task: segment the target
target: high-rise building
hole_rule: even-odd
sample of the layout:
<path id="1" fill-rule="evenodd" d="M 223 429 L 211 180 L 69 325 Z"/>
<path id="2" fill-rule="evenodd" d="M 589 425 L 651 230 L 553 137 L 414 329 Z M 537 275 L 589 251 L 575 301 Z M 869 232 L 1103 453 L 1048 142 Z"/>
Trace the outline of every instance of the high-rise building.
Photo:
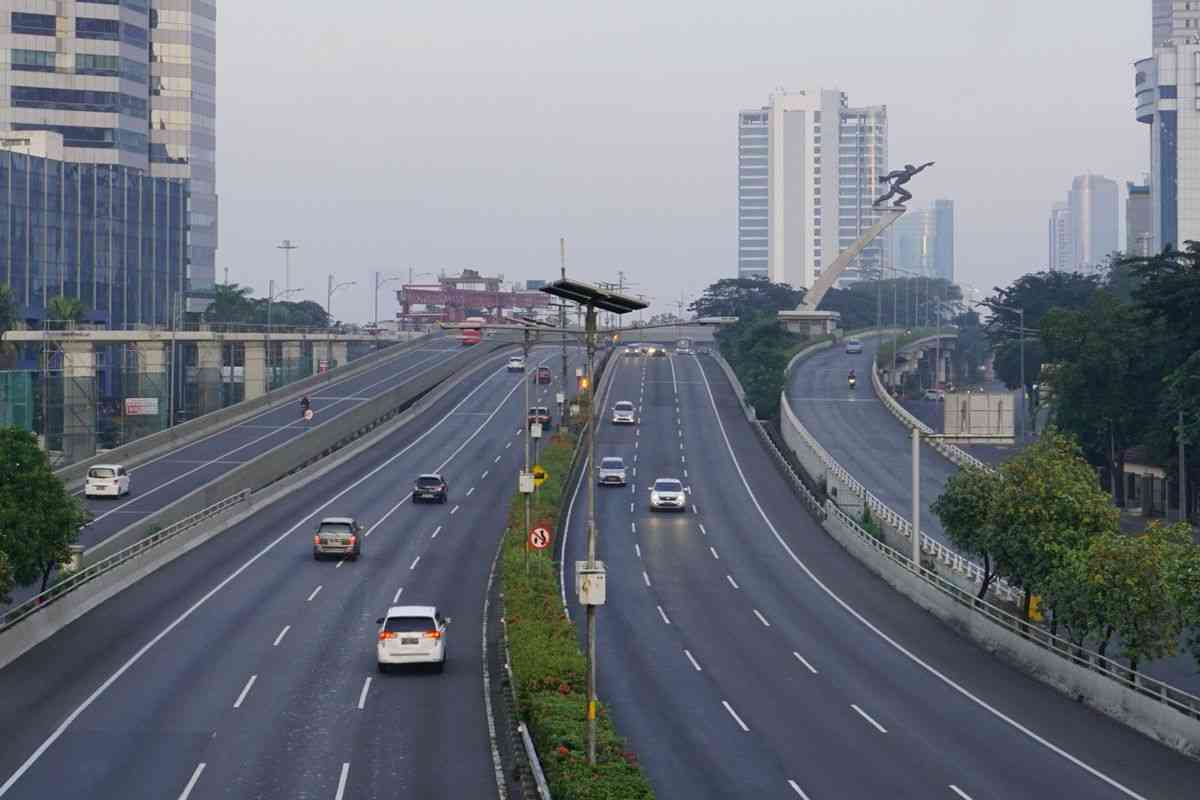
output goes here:
<path id="1" fill-rule="evenodd" d="M 954 234 L 953 201 L 946 199 L 933 200 L 928 209 L 911 209 L 894 224 L 892 262 L 903 274 L 943 278 L 953 283 L 954 278 Z"/>
<path id="2" fill-rule="evenodd" d="M 1127 186 L 1126 215 L 1126 253 L 1133 256 L 1146 257 L 1152 254 L 1153 233 L 1152 228 L 1153 209 L 1151 195 L 1148 185 L 1129 182 Z"/>
<path id="3" fill-rule="evenodd" d="M 215 0 L 94 0 L 90 2 L 47 2 L 43 0 L 0 0 L 0 66 L 6 87 L 0 96 L 0 132 L 50 131 L 62 135 L 62 158 L 68 162 L 126 167 L 156 177 L 191 180 L 187 263 L 169 290 L 182 297 L 211 292 L 215 276 L 216 223 L 215 164 Z M 75 264 L 69 268 L 104 271 L 106 266 L 97 262 Z M 20 298 L 30 314 L 38 316 L 31 297 Z M 82 250 L 68 257 L 89 258 L 101 249 Z M 0 264 L 0 282 L 11 269 L 11 261 Z M 194 311 L 208 304 L 198 298 L 188 301 Z M 68 269 L 64 264 L 46 264 L 46 269 Z"/>
<path id="4" fill-rule="evenodd" d="M 936 199 L 932 201 L 930 212 L 933 216 L 936 233 L 932 267 L 934 276 L 942 278 L 952 283 L 955 279 L 955 238 L 954 201 L 947 199 Z"/>
<path id="5" fill-rule="evenodd" d="M 1094 268 L 1105 263 L 1112 254 L 1118 251 L 1119 199 L 1119 189 L 1116 181 L 1097 175 L 1083 175 L 1074 177 L 1068 199 L 1073 229 L 1073 268 L 1081 270 Z"/>
<path id="6" fill-rule="evenodd" d="M 761 277 L 798 287 L 810 287 L 823 267 L 833 262 L 839 252 L 879 219 L 879 212 L 870 205 L 880 188 L 878 177 L 887 171 L 887 127 L 885 107 L 851 108 L 842 91 L 817 89 L 797 92 L 776 91 L 766 107 L 739 112 L 738 247 L 738 276 Z M 885 239 L 866 249 L 848 273 L 851 279 L 866 272 L 876 273 L 886 263 L 888 250 Z"/>
<path id="7" fill-rule="evenodd" d="M 1048 253 L 1047 266 L 1050 271 L 1074 271 L 1074 228 L 1072 221 L 1070 208 L 1066 202 L 1059 202 L 1054 204 L 1049 216 L 1048 233 Z"/>

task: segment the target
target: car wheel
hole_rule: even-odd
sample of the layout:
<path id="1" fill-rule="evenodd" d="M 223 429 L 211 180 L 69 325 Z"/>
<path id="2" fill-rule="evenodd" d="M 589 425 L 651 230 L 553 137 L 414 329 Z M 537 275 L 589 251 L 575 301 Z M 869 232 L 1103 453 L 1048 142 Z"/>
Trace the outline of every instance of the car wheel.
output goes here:
<path id="1" fill-rule="evenodd" d="M 352 561 L 357 562 L 361 553 L 352 553 L 350 557 L 351 562 Z"/>
<path id="2" fill-rule="evenodd" d="M 387 674 L 390 670 L 390 665 L 382 662 L 377 662 L 377 669 L 380 674 Z"/>
<path id="3" fill-rule="evenodd" d="M 440 499 L 440 504 L 446 504 L 446 503 L 448 499 L 447 495 L 442 495 Z"/>
<path id="4" fill-rule="evenodd" d="M 434 673 L 440 674 L 444 672 L 445 664 L 445 658 L 442 660 L 433 664 L 432 668 Z"/>
<path id="5" fill-rule="evenodd" d="M 320 561 L 322 560 L 322 556 L 320 553 L 314 552 L 313 555 L 313 559 L 316 561 Z"/>

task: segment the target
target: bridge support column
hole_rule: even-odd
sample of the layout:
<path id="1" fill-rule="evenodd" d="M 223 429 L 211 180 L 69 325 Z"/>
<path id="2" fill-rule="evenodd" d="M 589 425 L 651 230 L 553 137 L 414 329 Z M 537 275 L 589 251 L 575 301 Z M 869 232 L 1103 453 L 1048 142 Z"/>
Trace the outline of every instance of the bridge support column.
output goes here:
<path id="1" fill-rule="evenodd" d="M 63 383 L 63 437 L 62 450 L 65 463 L 72 463 L 94 456 L 96 452 L 96 420 L 97 414 L 96 391 L 96 362 L 94 346 L 91 342 L 67 342 L 62 345 L 63 359 L 62 379 Z"/>
<path id="2" fill-rule="evenodd" d="M 223 357 L 222 341 L 202 341 L 197 343 L 197 366 L 195 374 L 197 397 L 197 414 L 202 415 L 218 410 L 222 407 Z"/>
<path id="3" fill-rule="evenodd" d="M 251 400 L 262 396 L 266 391 L 267 372 L 266 367 L 266 348 L 265 341 L 245 341 L 244 346 L 244 400 Z"/>

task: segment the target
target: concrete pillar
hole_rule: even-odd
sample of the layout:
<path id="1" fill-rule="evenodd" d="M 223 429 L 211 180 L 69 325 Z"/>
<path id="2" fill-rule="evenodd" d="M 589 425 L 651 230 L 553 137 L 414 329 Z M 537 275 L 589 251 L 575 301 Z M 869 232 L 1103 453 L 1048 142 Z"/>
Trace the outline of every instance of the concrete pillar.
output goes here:
<path id="1" fill-rule="evenodd" d="M 285 368 L 289 370 L 295 370 L 302 357 L 302 343 L 297 340 L 290 340 L 282 342 L 282 356 Z"/>
<path id="2" fill-rule="evenodd" d="M 96 392 L 95 351 L 92 342 L 64 342 L 62 346 L 63 356 L 63 409 L 63 453 L 66 464 L 93 457 L 96 452 L 96 421 L 97 411 Z"/>
<path id="3" fill-rule="evenodd" d="M 264 341 L 245 341 L 244 346 L 244 400 L 251 400 L 261 396 L 266 392 L 267 373 L 266 368 L 266 349 Z"/>
<path id="4" fill-rule="evenodd" d="M 334 366 L 343 366 L 348 363 L 348 344 L 344 341 L 334 341 L 332 344 L 331 368 Z"/>
<path id="5" fill-rule="evenodd" d="M 195 371 L 197 406 L 197 414 L 202 415 L 218 410 L 222 407 L 222 385 L 223 349 L 221 340 L 197 341 L 197 367 Z"/>
<path id="6" fill-rule="evenodd" d="M 948 354 L 943 351 L 941 354 L 941 358 L 935 359 L 935 383 L 940 385 L 946 382 Z"/>

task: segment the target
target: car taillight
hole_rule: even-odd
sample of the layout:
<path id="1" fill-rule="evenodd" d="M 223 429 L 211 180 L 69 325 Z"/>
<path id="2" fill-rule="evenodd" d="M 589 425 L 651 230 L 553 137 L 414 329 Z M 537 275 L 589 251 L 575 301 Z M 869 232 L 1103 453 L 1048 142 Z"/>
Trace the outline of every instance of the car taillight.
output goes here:
<path id="1" fill-rule="evenodd" d="M 394 632 L 385 631 L 381 631 L 378 635 L 379 640 L 383 641 L 389 639 L 396 638 L 397 634 Z"/>
<path id="2" fill-rule="evenodd" d="M 424 633 L 425 638 L 439 639 L 441 636 L 441 632 L 437 630 L 432 630 Z"/>
<path id="3" fill-rule="evenodd" d="M 358 538 L 354 535 L 349 536 L 349 544 L 353 546 L 356 542 L 356 538 Z"/>
<path id="4" fill-rule="evenodd" d="M 314 544 L 318 545 L 322 542 L 319 535 L 315 535 L 314 538 Z"/>

